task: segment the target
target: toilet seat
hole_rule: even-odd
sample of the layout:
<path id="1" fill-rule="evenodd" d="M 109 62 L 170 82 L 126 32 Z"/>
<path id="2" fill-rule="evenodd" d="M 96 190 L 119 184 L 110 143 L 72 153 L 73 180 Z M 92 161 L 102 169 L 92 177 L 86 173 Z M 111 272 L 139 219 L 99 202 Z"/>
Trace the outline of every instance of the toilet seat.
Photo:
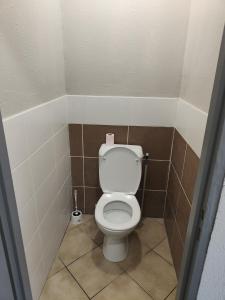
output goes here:
<path id="1" fill-rule="evenodd" d="M 130 195 L 122 193 L 114 192 L 116 193 L 104 193 L 99 200 L 96 206 L 95 211 L 95 216 L 96 222 L 100 224 L 103 227 L 109 230 L 114 231 L 121 231 L 128 230 L 136 226 L 140 220 L 141 213 L 140 211 L 140 207 L 136 198 L 134 195 Z M 111 203 L 113 204 L 113 202 L 117 202 L 121 202 L 121 204 L 125 204 L 124 207 L 127 207 L 127 213 L 131 213 L 130 218 L 126 222 L 120 223 L 113 222 L 109 221 L 110 220 L 106 218 L 106 212 L 104 211 L 107 205 Z M 115 205 L 114 209 L 115 209 L 117 204 L 115 203 Z M 118 208 L 119 212 L 120 208 Z"/>

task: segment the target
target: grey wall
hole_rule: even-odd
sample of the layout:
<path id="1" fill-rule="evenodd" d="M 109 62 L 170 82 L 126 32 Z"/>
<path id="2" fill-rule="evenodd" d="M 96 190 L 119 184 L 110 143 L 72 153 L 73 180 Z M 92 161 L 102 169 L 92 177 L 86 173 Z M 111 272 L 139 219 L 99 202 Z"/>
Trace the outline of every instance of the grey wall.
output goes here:
<path id="1" fill-rule="evenodd" d="M 64 31 L 64 39 L 66 70 L 66 85 L 68 94 L 113 95 L 142 96 L 156 96 L 175 97 L 179 95 L 182 67 L 190 0 L 175 0 L 171 1 L 161 0 L 81 0 L 62 0 Z"/>
<path id="2" fill-rule="evenodd" d="M 225 18 L 225 5 L 224 0 L 192 0 L 191 3 L 190 15 L 187 39 L 185 54 L 184 64 L 181 88 L 181 98 L 194 105 L 206 112 L 208 112 L 211 96 L 215 75 L 221 41 Z"/>
<path id="3" fill-rule="evenodd" d="M 60 0 L 23 0 L 19 1 L 7 0 L 3 0 L 0 4 L 0 106 L 4 117 L 38 104 L 65 94 L 64 73 L 64 65 L 62 35 Z"/>
<path id="4" fill-rule="evenodd" d="M 224 283 L 225 269 L 225 263 L 224 265 L 225 257 L 225 251 L 224 253 L 225 245 L 225 237 L 224 233 L 225 223 L 225 187 L 224 185 L 221 195 L 220 201 L 216 218 L 208 249 L 199 289 L 197 300 L 213 299 L 217 300 L 221 299 L 225 299 L 225 287 Z"/>

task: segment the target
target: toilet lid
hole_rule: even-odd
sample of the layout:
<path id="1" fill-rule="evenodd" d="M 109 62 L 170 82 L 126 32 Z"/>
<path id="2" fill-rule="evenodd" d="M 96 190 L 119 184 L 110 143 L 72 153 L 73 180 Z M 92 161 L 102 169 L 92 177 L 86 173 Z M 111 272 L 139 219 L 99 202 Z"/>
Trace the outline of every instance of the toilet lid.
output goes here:
<path id="1" fill-rule="evenodd" d="M 104 193 L 108 193 L 119 192 L 127 194 L 134 194 L 136 193 L 140 183 L 142 170 L 142 150 L 140 146 L 122 145 L 116 145 L 107 148 L 107 146 L 103 145 L 103 149 L 100 149 L 99 162 L 99 173 L 100 185 Z"/>

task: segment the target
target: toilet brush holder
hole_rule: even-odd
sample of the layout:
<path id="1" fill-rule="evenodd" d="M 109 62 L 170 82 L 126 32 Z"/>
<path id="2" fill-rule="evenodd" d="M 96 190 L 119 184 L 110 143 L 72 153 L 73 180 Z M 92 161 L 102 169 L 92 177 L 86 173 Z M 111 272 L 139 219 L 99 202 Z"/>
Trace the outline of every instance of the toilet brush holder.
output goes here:
<path id="1" fill-rule="evenodd" d="M 77 209 L 77 191 L 75 188 L 74 193 L 74 205 L 75 209 L 72 213 L 71 218 L 71 224 L 75 224 L 74 225 L 81 223 L 82 219 L 82 211 Z"/>
<path id="2" fill-rule="evenodd" d="M 80 210 L 76 210 L 72 212 L 71 217 L 71 224 L 75 225 L 81 223 L 82 219 L 82 212 Z"/>

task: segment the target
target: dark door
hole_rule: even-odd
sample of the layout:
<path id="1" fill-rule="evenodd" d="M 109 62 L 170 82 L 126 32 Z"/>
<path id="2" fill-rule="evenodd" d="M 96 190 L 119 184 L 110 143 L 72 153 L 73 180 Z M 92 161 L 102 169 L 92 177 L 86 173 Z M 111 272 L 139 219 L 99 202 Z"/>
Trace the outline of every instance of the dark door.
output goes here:
<path id="1" fill-rule="evenodd" d="M 9 271 L 8 269 L 6 255 L 3 246 L 3 244 L 1 234 L 0 237 L 0 271 L 1 269 L 0 276 L 0 299 L 5 300 L 15 299 L 14 298 L 13 293 L 13 289 L 11 283 Z"/>
<path id="2" fill-rule="evenodd" d="M 12 180 L 8 157 L 2 121 L 1 114 L 0 115 L 0 300 L 32 300 L 30 287 L 22 239 L 18 215 Z"/>

